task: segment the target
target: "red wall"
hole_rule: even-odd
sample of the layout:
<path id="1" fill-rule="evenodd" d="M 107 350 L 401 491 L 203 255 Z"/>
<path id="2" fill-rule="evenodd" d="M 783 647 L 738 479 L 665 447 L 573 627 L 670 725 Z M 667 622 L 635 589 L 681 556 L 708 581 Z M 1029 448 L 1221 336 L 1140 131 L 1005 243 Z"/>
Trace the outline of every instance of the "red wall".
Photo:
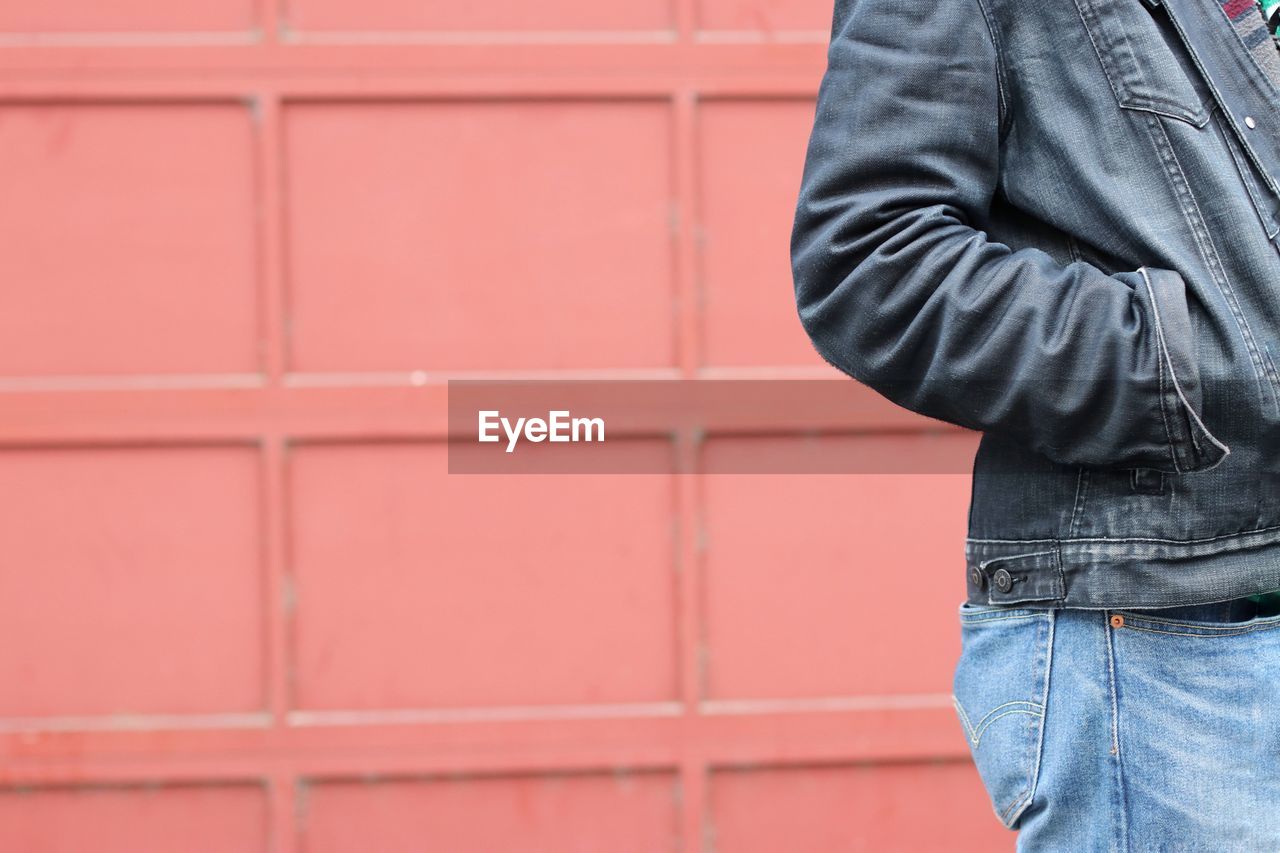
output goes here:
<path id="1" fill-rule="evenodd" d="M 830 0 L 491 0 L 479 4 L 401 0 L 0 0 L 0 746 L 0 851 L 197 850 L 700 851 L 989 850 L 1010 848 L 980 789 L 947 697 L 956 650 L 968 479 L 962 475 L 487 477 L 446 474 L 444 381 L 448 376 L 828 377 L 794 319 L 787 251 L 791 215 L 829 27 Z M 804 438 L 781 432 L 759 439 L 710 435 L 695 454 L 734 454 L 749 440 L 781 447 Z M 870 428 L 824 440 L 902 448 Z M 660 457 L 672 448 L 637 440 L 618 451 Z"/>

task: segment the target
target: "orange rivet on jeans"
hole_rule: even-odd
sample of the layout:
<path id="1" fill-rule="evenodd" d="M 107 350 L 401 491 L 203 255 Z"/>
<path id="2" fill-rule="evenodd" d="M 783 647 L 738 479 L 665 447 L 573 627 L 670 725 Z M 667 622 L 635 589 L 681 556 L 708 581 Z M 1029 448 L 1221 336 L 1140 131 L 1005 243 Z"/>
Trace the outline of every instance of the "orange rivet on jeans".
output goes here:
<path id="1" fill-rule="evenodd" d="M 1110 625 L 1114 628 L 1120 628 L 1124 626 L 1124 616 L 1116 614 L 1110 617 Z"/>

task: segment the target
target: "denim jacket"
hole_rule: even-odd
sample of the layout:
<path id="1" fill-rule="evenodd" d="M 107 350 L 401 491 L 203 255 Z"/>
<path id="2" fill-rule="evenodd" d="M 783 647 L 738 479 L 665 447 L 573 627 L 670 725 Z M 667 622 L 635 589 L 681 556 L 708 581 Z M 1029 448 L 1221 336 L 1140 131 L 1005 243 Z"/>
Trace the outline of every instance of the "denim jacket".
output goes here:
<path id="1" fill-rule="evenodd" d="M 1227 599 L 1280 588 L 1280 244 L 1280 92 L 1262 74 L 1216 0 L 948 0 L 932 4 L 877 0 L 836 0 L 827 68 L 820 87 L 790 242 L 799 318 L 820 354 L 833 365 L 909 410 L 983 432 L 974 463 L 964 567 L 969 601 L 1097 608 L 1174 606 Z"/>

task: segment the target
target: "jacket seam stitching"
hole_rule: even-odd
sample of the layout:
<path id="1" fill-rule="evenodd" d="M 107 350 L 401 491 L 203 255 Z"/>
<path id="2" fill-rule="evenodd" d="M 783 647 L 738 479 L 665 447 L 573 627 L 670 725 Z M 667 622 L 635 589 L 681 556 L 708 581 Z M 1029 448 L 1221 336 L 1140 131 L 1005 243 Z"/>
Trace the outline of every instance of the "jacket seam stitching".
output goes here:
<path id="1" fill-rule="evenodd" d="M 1212 277 L 1230 310 L 1250 357 L 1256 383 L 1260 385 L 1266 381 L 1264 377 L 1265 371 L 1252 330 L 1242 312 L 1234 292 L 1221 269 L 1221 263 L 1203 220 L 1203 215 L 1194 197 L 1189 190 L 1185 173 L 1172 149 L 1171 141 L 1157 117 L 1149 115 L 1147 123 L 1159 158 L 1165 167 L 1167 175 L 1174 185 L 1173 189 L 1180 202 L 1184 219 L 1191 228 L 1200 255 L 1209 269 Z"/>
<path id="2" fill-rule="evenodd" d="M 1151 286 L 1151 279 L 1147 272 L 1147 268 L 1142 268 L 1142 279 L 1147 288 L 1147 294 L 1151 299 L 1151 309 L 1156 321 L 1156 336 L 1157 356 L 1169 366 L 1169 380 L 1180 403 L 1191 422 L 1203 430 L 1204 436 L 1222 451 L 1230 452 L 1224 443 L 1217 440 L 1204 424 L 1178 382 L 1178 371 L 1174 370 L 1174 361 L 1169 354 L 1169 344 L 1165 340 L 1164 324 L 1160 322 L 1160 305 L 1156 305 L 1156 291 Z M 1188 429 L 1188 436 L 1197 460 L 1204 454 L 1196 439 L 1196 430 Z M 1163 415 L 1165 408 L 1164 370 L 1161 370 L 1160 391 L 1160 408 Z M 1165 434 L 1169 433 L 1169 420 L 1165 419 Z M 1178 467 L 1178 458 L 1174 455 L 1174 468 Z"/>
<path id="3" fill-rule="evenodd" d="M 1142 103 L 1118 101 L 1118 106 L 1123 110 L 1140 112 L 1162 116 L 1185 123 L 1197 128 L 1203 128 L 1208 122 L 1210 118 L 1210 111 L 1204 105 L 1197 111 L 1178 112 L 1182 107 L 1174 102 L 1161 103 L 1153 99 L 1148 102 Z"/>
<path id="4" fill-rule="evenodd" d="M 1160 350 L 1167 362 L 1172 385 L 1175 393 L 1185 412 L 1199 429 L 1204 433 L 1204 437 L 1225 454 L 1230 452 L 1228 448 L 1213 436 L 1189 401 L 1179 383 L 1163 332 L 1155 297 L 1147 272 L 1144 267 L 1143 276 L 1152 301 Z M 1194 430 L 1189 430 L 1188 435 L 1192 445 L 1197 454 L 1204 454 L 1200 445 Z"/>
<path id="5" fill-rule="evenodd" d="M 1156 342 L 1157 373 L 1159 390 L 1159 406 L 1171 462 L 1176 473 L 1182 473 L 1176 450 L 1177 446 L 1170 427 L 1167 409 L 1164 369 L 1165 365 L 1165 345 L 1162 333 L 1158 308 L 1155 303 L 1155 296 L 1144 267 L 1139 270 L 1142 275 L 1151 306 L 1152 324 L 1155 332 Z"/>
<path id="6" fill-rule="evenodd" d="M 1012 117 L 1009 102 L 1006 82 L 1006 62 L 1003 49 L 994 18 L 989 9 L 986 0 L 975 0 L 984 19 L 996 58 L 996 77 L 999 114 L 998 127 L 998 139 L 1003 140 L 1012 124 Z"/>
<path id="7" fill-rule="evenodd" d="M 1263 212 L 1264 204 L 1258 192 L 1250 175 L 1253 164 L 1242 162 L 1241 153 L 1237 148 L 1238 143 L 1232 141 L 1230 132 L 1223 132 L 1220 127 L 1215 125 L 1215 129 L 1219 132 L 1241 178 L 1241 182 L 1253 205 L 1260 222 L 1269 239 L 1274 239 L 1280 228 L 1276 228 L 1274 221 L 1268 222 Z"/>
<path id="8" fill-rule="evenodd" d="M 1195 127 L 1203 127 L 1210 119 L 1210 112 L 1196 92 L 1196 109 L 1190 109 L 1183 104 L 1158 94 L 1141 96 L 1132 92 L 1130 86 L 1122 81 L 1118 84 L 1101 47 L 1094 36 L 1093 27 L 1101 29 L 1103 25 L 1091 0 L 1075 0 L 1077 11 L 1119 108 L 1161 115 L 1190 124 Z M 1118 30 L 1118 37 L 1124 41 L 1127 50 L 1132 53 L 1133 48 L 1126 32 L 1122 28 Z"/>
<path id="9" fill-rule="evenodd" d="M 1064 544 L 1097 542 L 1101 543 L 1110 542 L 1188 545 L 1207 543 L 1240 537 L 1265 533 L 1280 532 L 1280 525 L 1272 526 L 1216 536 L 1196 539 L 1172 539 L 1133 537 L 1089 537 L 1058 540 L 1047 538 L 1025 539 L 985 539 L 967 538 L 966 542 L 976 544 L 1020 544 L 1053 542 L 1060 541 Z"/>
<path id="10" fill-rule="evenodd" d="M 1090 483 L 1089 470 L 1081 465 L 1077 478 L 1076 492 L 1071 519 L 1068 526 L 1068 538 L 1075 537 L 1080 519 L 1083 515 Z"/>
<path id="11" fill-rule="evenodd" d="M 1230 133 L 1235 134 L 1247 156 L 1259 169 L 1268 188 L 1275 193 L 1280 193 L 1280 187 L 1262 165 L 1255 152 L 1252 145 L 1240 129 L 1235 119 L 1223 107 L 1221 111 L 1229 126 Z M 1199 57 L 1189 46 L 1190 41 L 1177 17 L 1170 14 L 1170 20 L 1179 36 L 1188 47 L 1187 53 L 1196 67 L 1214 99 L 1215 105 L 1220 105 L 1223 99 L 1221 92 Z M 1269 101 L 1280 93 L 1264 74 L 1244 74 L 1250 86 L 1256 89 L 1260 97 Z M 1257 68 L 1256 61 L 1250 57 L 1250 62 Z"/>
<path id="12" fill-rule="evenodd" d="M 1076 0 L 1075 5 L 1083 26 L 1084 30 L 1092 45 L 1102 71 L 1115 98 L 1118 106 L 1120 105 L 1121 95 L 1107 62 L 1094 36 L 1093 30 L 1088 19 L 1094 14 L 1091 8 L 1087 14 L 1084 6 L 1080 0 Z"/>

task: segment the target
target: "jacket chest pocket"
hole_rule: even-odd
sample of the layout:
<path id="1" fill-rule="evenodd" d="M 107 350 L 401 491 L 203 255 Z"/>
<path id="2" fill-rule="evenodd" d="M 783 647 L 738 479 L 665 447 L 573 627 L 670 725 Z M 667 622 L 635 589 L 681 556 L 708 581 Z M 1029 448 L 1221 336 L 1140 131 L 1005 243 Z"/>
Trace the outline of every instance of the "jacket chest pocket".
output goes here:
<path id="1" fill-rule="evenodd" d="M 1120 107 L 1156 113 L 1201 127 L 1209 120 L 1208 93 L 1173 24 L 1162 4 L 1150 9 L 1140 0 L 1074 0 L 1108 82 Z M 1224 17 L 1223 26 L 1230 26 Z"/>

